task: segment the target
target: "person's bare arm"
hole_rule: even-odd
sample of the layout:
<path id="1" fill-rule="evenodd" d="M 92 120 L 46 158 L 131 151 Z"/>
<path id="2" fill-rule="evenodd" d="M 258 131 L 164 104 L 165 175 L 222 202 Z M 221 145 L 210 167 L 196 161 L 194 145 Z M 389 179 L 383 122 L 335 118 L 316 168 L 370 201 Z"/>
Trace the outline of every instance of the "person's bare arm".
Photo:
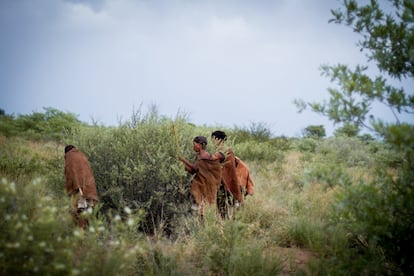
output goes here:
<path id="1" fill-rule="evenodd" d="M 195 167 L 193 163 L 189 162 L 188 160 L 181 156 L 180 155 L 179 160 L 183 162 L 185 166 L 185 170 L 191 173 L 193 173 L 197 172 L 197 168 Z"/>

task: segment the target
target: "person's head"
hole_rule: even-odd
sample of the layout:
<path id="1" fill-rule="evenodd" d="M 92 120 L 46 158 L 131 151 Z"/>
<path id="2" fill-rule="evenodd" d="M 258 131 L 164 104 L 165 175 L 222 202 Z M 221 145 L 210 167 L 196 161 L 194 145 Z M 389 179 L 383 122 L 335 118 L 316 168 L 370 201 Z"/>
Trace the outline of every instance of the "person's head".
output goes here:
<path id="1" fill-rule="evenodd" d="M 197 152 L 196 147 L 198 147 L 198 144 L 201 148 L 202 149 L 206 149 L 207 143 L 207 138 L 203 136 L 196 136 L 193 140 L 194 147 L 194 151 L 195 149 Z"/>
<path id="2" fill-rule="evenodd" d="M 217 130 L 213 132 L 212 132 L 211 136 L 212 140 L 216 141 L 216 144 L 221 143 L 222 143 L 227 140 L 227 136 L 225 132 L 223 131 Z"/>
<path id="3" fill-rule="evenodd" d="M 65 154 L 71 150 L 72 149 L 76 147 L 72 145 L 68 145 L 66 146 L 65 147 L 64 152 Z"/>

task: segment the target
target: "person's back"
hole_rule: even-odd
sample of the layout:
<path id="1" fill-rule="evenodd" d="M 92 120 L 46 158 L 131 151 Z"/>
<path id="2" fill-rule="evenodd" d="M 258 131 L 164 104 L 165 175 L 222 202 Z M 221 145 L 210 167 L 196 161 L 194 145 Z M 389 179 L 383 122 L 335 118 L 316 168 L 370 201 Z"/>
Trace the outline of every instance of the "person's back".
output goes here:
<path id="1" fill-rule="evenodd" d="M 94 207 L 99 200 L 97 192 L 95 180 L 91 166 L 85 154 L 72 145 L 65 146 L 65 187 L 68 194 L 71 198 L 72 212 L 75 221 L 82 227 L 86 226 L 87 221 L 82 220 L 79 216 L 82 211 L 90 207 Z"/>
<path id="2" fill-rule="evenodd" d="M 93 200 L 98 201 L 98 197 L 97 193 L 95 180 L 92 169 L 88 160 L 85 154 L 74 147 L 65 153 L 65 168 L 66 186 L 66 190 L 69 195 L 79 192 L 81 188 L 84 198 Z"/>
<path id="3" fill-rule="evenodd" d="M 232 149 L 231 148 L 227 148 L 225 153 L 226 157 L 223 163 L 222 172 L 222 180 L 223 184 L 228 191 L 232 194 L 233 198 L 239 202 L 239 203 L 243 203 L 243 196 L 241 192 L 239 181 L 239 179 L 237 175 L 236 166 L 236 162 L 234 153 Z"/>
<path id="4" fill-rule="evenodd" d="M 240 158 L 236 157 L 235 156 L 236 165 L 236 169 L 237 175 L 242 191 L 243 195 L 251 195 L 251 197 L 254 193 L 254 183 L 251 177 L 249 168 L 248 167 Z"/>

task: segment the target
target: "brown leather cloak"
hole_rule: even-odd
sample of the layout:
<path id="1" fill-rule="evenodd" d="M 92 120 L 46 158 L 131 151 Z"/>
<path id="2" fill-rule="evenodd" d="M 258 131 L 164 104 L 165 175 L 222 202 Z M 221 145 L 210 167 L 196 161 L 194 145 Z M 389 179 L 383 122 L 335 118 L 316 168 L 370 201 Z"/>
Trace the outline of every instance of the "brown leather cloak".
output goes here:
<path id="1" fill-rule="evenodd" d="M 205 159 L 197 159 L 194 164 L 197 169 L 197 172 L 194 177 L 191 183 L 191 192 L 193 196 L 195 201 L 198 205 L 207 204 L 216 204 L 217 194 L 221 179 L 221 164 L 216 161 Z"/>
<path id="2" fill-rule="evenodd" d="M 242 189 L 245 193 L 249 195 L 253 195 L 254 193 L 254 183 L 251 177 L 249 168 L 248 167 L 242 160 L 237 157 L 235 157 L 236 163 L 236 170 L 239 181 L 239 183 Z"/>
<path id="3" fill-rule="evenodd" d="M 78 193 L 80 188 L 82 189 L 83 195 L 85 199 L 90 199 L 98 201 L 98 197 L 97 193 L 95 180 L 92 169 L 86 155 L 77 149 L 73 148 L 65 154 L 65 183 L 67 194 L 72 195 Z"/>
<path id="4" fill-rule="evenodd" d="M 236 172 L 236 164 L 235 157 L 234 153 L 232 149 L 227 149 L 226 154 L 226 158 L 223 164 L 222 171 L 222 182 L 225 188 L 232 193 L 233 197 L 240 202 L 243 202 L 243 196 L 240 187 L 239 183 L 239 179 Z"/>

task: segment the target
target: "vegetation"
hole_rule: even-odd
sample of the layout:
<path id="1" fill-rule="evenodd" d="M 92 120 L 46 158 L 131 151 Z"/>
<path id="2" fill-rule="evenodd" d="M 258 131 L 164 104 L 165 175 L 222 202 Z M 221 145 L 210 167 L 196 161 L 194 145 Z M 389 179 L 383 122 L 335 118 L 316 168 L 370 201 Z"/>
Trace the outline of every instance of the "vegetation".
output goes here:
<path id="1" fill-rule="evenodd" d="M 210 136 L 212 128 L 192 125 L 180 114 L 174 119 L 161 116 L 154 107 L 146 115 L 135 111 L 129 119 L 115 127 L 91 126 L 78 121 L 75 115 L 48 108 L 44 112 L 15 117 L 0 110 L 0 246 L 0 271 L 1 275 L 30 274 L 53 275 L 85 274 L 90 275 L 275 275 L 284 273 L 322 275 L 408 275 L 414 268 L 411 251 L 414 246 L 414 129 L 411 124 L 398 121 L 398 113 L 412 113 L 414 101 L 411 94 L 387 84 L 387 78 L 413 78 L 413 21 L 414 7 L 410 1 L 390 0 L 394 14 L 385 14 L 375 0 L 364 6 L 350 0 L 344 2 L 343 10 L 333 11 L 333 22 L 350 26 L 362 35 L 361 48 L 369 52 L 368 59 L 375 62 L 382 75 L 373 79 L 366 72 L 366 66 L 357 66 L 353 71 L 345 65 L 323 66 L 323 72 L 339 86 L 329 89 L 330 100 L 323 103 L 297 103 L 303 108 L 308 108 L 327 116 L 340 126 L 333 137 L 325 138 L 323 126 L 309 126 L 303 138 L 273 137 L 264 124 L 253 124 L 248 128 L 223 129 L 231 136 L 228 143 L 249 166 L 255 183 L 255 195 L 247 197 L 243 207 L 234 211 L 230 220 L 219 220 L 214 207 L 206 209 L 205 222 L 202 226 L 190 209 L 189 188 L 190 177 L 176 159 L 180 154 L 192 159 L 192 138 L 197 135 Z M 94 171 L 101 201 L 95 211 L 86 213 L 91 223 L 85 230 L 78 229 L 69 219 L 69 200 L 64 192 L 63 147 L 70 142 L 87 154 Z M 391 108 L 396 116 L 396 122 L 386 122 L 370 113 L 372 105 L 379 102 Z M 373 135 L 358 135 L 363 128 L 371 130 Z"/>
<path id="2" fill-rule="evenodd" d="M 317 138 L 322 138 L 326 136 L 326 132 L 324 126 L 322 125 L 313 125 L 306 127 L 303 131 L 303 135 L 304 137 Z"/>
<path id="3" fill-rule="evenodd" d="M 191 212 L 189 194 L 189 177 L 177 159 L 177 155 L 193 156 L 191 138 L 199 134 L 210 136 L 211 128 L 195 126 L 187 122 L 184 115 L 170 120 L 153 110 L 146 114 L 134 112 L 130 119 L 115 127 L 90 126 L 80 123 L 63 136 L 49 136 L 44 139 L 27 137 L 27 131 L 14 130 L 15 136 L 1 136 L 0 151 L 0 173 L 2 178 L 0 191 L 2 242 L 1 240 L 0 269 L 2 275 L 22 274 L 169 275 L 217 275 L 252 274 L 275 275 L 283 273 L 338 274 L 367 270 L 368 263 L 372 268 L 371 273 L 382 272 L 386 269 L 402 270 L 397 262 L 385 256 L 377 240 L 369 240 L 362 234 L 383 229 L 389 222 L 384 214 L 389 212 L 381 198 L 365 199 L 371 193 L 381 193 L 365 183 L 376 178 L 378 165 L 393 171 L 402 164 L 396 150 L 383 141 L 367 141 L 358 137 L 302 138 L 271 137 L 258 141 L 255 135 L 238 140 L 238 136 L 230 136 L 229 143 L 248 164 L 255 182 L 255 196 L 247 196 L 245 206 L 235 212 L 232 219 L 223 221 L 218 218 L 213 207 L 207 211 L 204 227 L 200 226 L 196 215 Z M 63 148 L 68 143 L 75 144 L 88 155 L 96 177 L 101 201 L 94 213 L 88 213 L 91 223 L 87 229 L 81 231 L 70 221 L 69 200 L 64 192 L 63 165 Z M 357 217 L 359 208 L 369 209 L 364 217 Z M 353 228 L 348 219 L 365 221 Z M 368 246 L 370 250 L 361 254 L 361 245 Z M 241 129 L 224 129 L 232 135 Z M 401 205 L 408 206 L 410 202 L 400 201 Z M 338 262 L 333 256 L 340 257 L 343 262 Z M 355 251 L 363 257 L 356 259 Z M 377 247 L 369 247 L 375 241 Z"/>
<path id="4" fill-rule="evenodd" d="M 353 0 L 343 2 L 343 9 L 332 11 L 332 22 L 349 26 L 362 37 L 359 45 L 367 54 L 367 61 L 376 66 L 380 75 L 372 78 L 367 72 L 368 65 L 359 65 L 353 70 L 342 64 L 334 66 L 322 65 L 322 72 L 339 86 L 329 89 L 329 101 L 321 103 L 312 103 L 296 102 L 300 108 L 310 107 L 314 111 L 326 116 L 334 122 L 343 126 L 337 133 L 352 136 L 358 133 L 360 128 L 369 129 L 396 154 L 383 155 L 382 162 L 376 163 L 376 170 L 370 179 L 361 180 L 357 184 L 349 185 L 338 198 L 332 214 L 332 223 L 341 224 L 349 235 L 348 244 L 353 247 L 353 253 L 343 252 L 339 255 L 335 251 L 327 258 L 335 261 L 338 271 L 369 274 L 381 274 L 408 273 L 414 270 L 414 260 L 409 256 L 414 245 L 414 223 L 413 219 L 414 211 L 413 138 L 414 128 L 412 124 L 400 121 L 400 116 L 404 114 L 412 115 L 414 111 L 414 96 L 402 87 L 397 87 L 391 83 L 400 83 L 402 79 L 413 80 L 414 52 L 414 6 L 412 1 L 398 0 L 388 2 L 391 7 L 386 13 L 382 2 L 374 0 L 365 5 Z M 383 104 L 394 113 L 395 121 L 389 122 L 375 115 L 371 109 L 374 104 Z"/>

